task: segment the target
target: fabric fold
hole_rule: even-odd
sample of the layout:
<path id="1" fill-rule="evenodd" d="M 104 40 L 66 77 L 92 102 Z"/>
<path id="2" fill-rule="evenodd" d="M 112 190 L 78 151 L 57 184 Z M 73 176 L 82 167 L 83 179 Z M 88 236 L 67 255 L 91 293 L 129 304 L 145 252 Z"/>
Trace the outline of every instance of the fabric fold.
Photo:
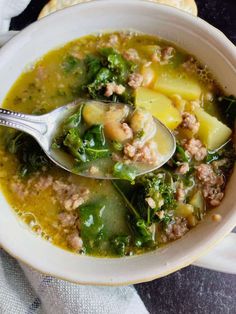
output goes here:
<path id="1" fill-rule="evenodd" d="M 30 2 L 30 0 L 0 0 L 0 33 L 7 32 L 9 28 L 11 18 L 20 14 L 27 6 Z"/>

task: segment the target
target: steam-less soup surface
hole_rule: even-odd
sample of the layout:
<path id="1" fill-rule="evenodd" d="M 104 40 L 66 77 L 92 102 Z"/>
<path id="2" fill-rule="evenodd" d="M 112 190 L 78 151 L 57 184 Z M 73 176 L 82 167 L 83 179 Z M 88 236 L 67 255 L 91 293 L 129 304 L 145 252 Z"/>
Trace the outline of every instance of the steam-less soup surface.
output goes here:
<path id="1" fill-rule="evenodd" d="M 123 113 L 118 120 L 112 119 L 112 115 L 105 121 L 101 113 L 104 108 L 92 105 L 84 107 L 65 123 L 63 132 L 53 143 L 55 149 L 64 149 L 75 158 L 76 166 L 80 168 L 93 159 L 100 160 L 105 159 L 112 163 L 112 170 L 121 180 L 99 180 L 83 177 L 63 171 L 51 163 L 34 140 L 29 136 L 11 129 L 1 128 L 0 146 L 0 181 L 2 190 L 8 201 L 19 216 L 36 233 L 56 245 L 68 250 L 79 253 L 102 256 L 121 256 L 141 253 L 155 248 L 181 237 L 200 222 L 208 211 L 219 205 L 224 196 L 224 190 L 235 160 L 233 145 L 231 140 L 235 113 L 236 99 L 232 96 L 226 97 L 207 70 L 197 60 L 180 49 L 164 41 L 152 36 L 127 32 L 114 33 L 83 37 L 45 55 L 29 70 L 21 75 L 6 96 L 3 107 L 25 113 L 42 114 L 79 98 L 126 103 L 133 108 L 133 115 L 138 114 L 135 118 L 129 113 Z M 152 128 L 152 115 L 157 118 L 174 133 L 177 143 L 176 151 L 171 160 L 156 172 L 136 177 L 132 167 L 138 162 L 151 164 L 156 162 L 157 151 L 162 149 L 165 138 L 159 138 L 154 146 L 150 136 Z M 96 172 L 101 170 L 92 165 L 86 171 Z M 104 133 L 109 141 L 109 146 L 104 139 Z M 86 133 L 82 127 L 86 122 Z"/>
<path id="2" fill-rule="evenodd" d="M 54 134 L 52 143 L 50 149 L 50 154 L 60 161 L 66 169 L 68 169 L 73 173 L 99 179 L 126 179 L 130 181 L 134 181 L 135 177 L 157 169 L 172 157 L 175 150 L 175 141 L 171 133 L 165 126 L 152 116 L 150 112 L 142 108 L 134 108 L 129 105 L 120 103 L 86 100 L 80 99 L 65 107 L 64 106 L 66 115 L 59 124 Z M 135 147 L 136 149 L 146 153 L 130 155 L 130 147 Z M 51 113 L 53 115 L 55 111 Z"/>

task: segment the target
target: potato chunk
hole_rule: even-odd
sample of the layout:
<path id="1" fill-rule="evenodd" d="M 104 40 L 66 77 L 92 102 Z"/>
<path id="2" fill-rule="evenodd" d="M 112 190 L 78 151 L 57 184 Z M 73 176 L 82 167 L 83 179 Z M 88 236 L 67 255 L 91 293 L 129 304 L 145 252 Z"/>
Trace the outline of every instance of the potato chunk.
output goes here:
<path id="1" fill-rule="evenodd" d="M 206 147 L 211 150 L 214 150 L 218 148 L 226 142 L 230 137 L 232 133 L 231 129 L 221 122 L 216 118 L 210 115 L 201 108 L 196 108 L 195 110 L 195 114 L 200 124 L 200 126 L 198 134 L 199 139 L 203 142 Z"/>
<path id="2" fill-rule="evenodd" d="M 176 210 L 176 214 L 177 216 L 186 218 L 192 214 L 193 214 L 194 210 L 193 206 L 191 204 L 179 203 L 178 204 Z"/>
<path id="3" fill-rule="evenodd" d="M 201 89 L 198 83 L 195 81 L 191 79 L 179 76 L 174 75 L 171 73 L 162 73 L 157 79 L 154 85 L 154 89 L 168 96 L 170 96 L 176 94 L 180 95 L 182 98 L 190 101 L 199 99 L 199 98 L 201 94 Z"/>
<path id="4" fill-rule="evenodd" d="M 90 125 L 99 124 L 103 124 L 105 119 L 105 108 L 98 103 L 96 102 L 90 102 L 86 103 L 83 109 L 83 113 L 82 114 L 84 119 L 86 123 Z"/>
<path id="5" fill-rule="evenodd" d="M 203 196 L 201 191 L 199 190 L 197 191 L 196 191 L 192 197 L 189 202 L 195 209 L 200 211 L 203 215 L 206 210 L 206 204 Z"/>
<path id="6" fill-rule="evenodd" d="M 155 117 L 161 121 L 164 124 L 171 129 L 175 129 L 181 122 L 182 120 L 181 116 L 179 112 L 172 104 L 171 100 L 164 95 L 160 94 L 153 90 L 142 87 L 136 89 L 135 96 L 135 105 L 138 107 L 142 107 L 147 110 Z"/>

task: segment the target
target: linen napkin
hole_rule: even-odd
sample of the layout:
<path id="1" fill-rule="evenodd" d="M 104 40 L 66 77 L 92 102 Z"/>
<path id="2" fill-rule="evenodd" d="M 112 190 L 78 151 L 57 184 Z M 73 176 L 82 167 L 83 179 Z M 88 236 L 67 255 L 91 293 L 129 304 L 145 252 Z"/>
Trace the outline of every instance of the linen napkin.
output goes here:
<path id="1" fill-rule="evenodd" d="M 9 28 L 11 18 L 18 15 L 19 14 L 25 9 L 28 4 L 29 4 L 30 0 L 0 0 L 0 32 L 7 32 Z"/>
<path id="2" fill-rule="evenodd" d="M 148 313 L 142 301 L 133 286 L 117 287 L 84 286 L 74 284 L 48 276 L 44 275 L 17 261 L 11 257 L 2 249 L 0 249 L 0 314 L 29 314 L 33 313 L 40 314 L 80 314 L 121 314 L 144 314 Z M 30 0 L 0 0 L 0 46 L 16 33 L 12 32 L 7 32 L 9 28 L 11 18 L 19 14 L 28 4 Z"/>
<path id="3" fill-rule="evenodd" d="M 48 276 L 42 274 L 17 261 L 8 255 L 4 250 L 0 249 L 0 313 L 5 314 L 95 314 L 144 314 L 148 313 L 144 305 L 133 286 L 119 287 L 83 286 L 74 284 Z"/>

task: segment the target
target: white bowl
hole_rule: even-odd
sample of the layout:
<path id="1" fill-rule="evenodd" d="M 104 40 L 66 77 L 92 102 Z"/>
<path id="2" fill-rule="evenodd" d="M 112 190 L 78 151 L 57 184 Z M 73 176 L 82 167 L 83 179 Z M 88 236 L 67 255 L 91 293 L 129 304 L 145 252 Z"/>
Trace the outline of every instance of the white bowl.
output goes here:
<path id="1" fill-rule="evenodd" d="M 197 56 L 199 60 L 208 65 L 214 75 L 228 93 L 236 94 L 236 88 L 235 79 L 236 49 L 222 33 L 202 20 L 173 8 L 144 1 L 100 0 L 79 5 L 60 11 L 33 24 L 24 30 L 4 46 L 0 52 L 0 79 L 1 83 L 0 96 L 0 103 L 14 82 L 26 67 L 48 51 L 84 35 L 100 31 L 128 29 L 132 29 L 146 33 L 158 35 L 175 43 L 189 52 Z M 232 230 L 236 224 L 235 195 L 236 172 L 235 170 L 227 187 L 226 195 L 220 207 L 216 212 L 222 215 L 222 220 L 218 223 L 212 223 L 210 215 L 181 239 L 153 252 L 138 256 L 110 259 L 76 255 L 54 246 L 34 234 L 20 222 L 14 212 L 5 200 L 4 196 L 0 194 L 0 242 L 5 250 L 18 259 L 45 273 L 71 281 L 86 284 L 109 285 L 117 285 L 134 283 L 146 281 L 166 275 L 188 265 L 211 247 L 220 239 Z"/>

